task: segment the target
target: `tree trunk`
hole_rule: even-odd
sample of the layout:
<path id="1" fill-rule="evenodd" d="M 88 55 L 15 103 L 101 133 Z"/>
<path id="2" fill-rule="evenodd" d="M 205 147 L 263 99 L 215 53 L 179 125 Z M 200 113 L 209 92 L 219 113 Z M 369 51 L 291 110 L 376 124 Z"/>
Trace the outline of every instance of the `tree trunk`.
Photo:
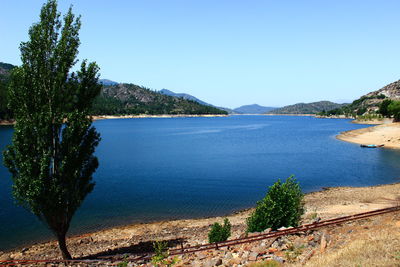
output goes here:
<path id="1" fill-rule="evenodd" d="M 66 244 L 66 237 L 65 239 L 66 234 L 65 233 L 63 234 L 59 234 L 57 235 L 59 247 L 61 251 L 63 259 L 65 260 L 69 260 L 73 258 L 71 257 L 70 253 L 68 251 Z"/>

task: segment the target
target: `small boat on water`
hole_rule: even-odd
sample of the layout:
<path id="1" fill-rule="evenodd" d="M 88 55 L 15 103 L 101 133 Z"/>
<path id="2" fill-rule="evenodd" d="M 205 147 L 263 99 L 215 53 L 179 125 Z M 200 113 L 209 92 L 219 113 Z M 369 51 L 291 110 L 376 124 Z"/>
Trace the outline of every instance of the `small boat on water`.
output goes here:
<path id="1" fill-rule="evenodd" d="M 384 145 L 383 144 L 379 145 L 371 144 L 366 145 L 364 144 L 359 145 L 364 148 L 374 148 L 383 147 Z"/>

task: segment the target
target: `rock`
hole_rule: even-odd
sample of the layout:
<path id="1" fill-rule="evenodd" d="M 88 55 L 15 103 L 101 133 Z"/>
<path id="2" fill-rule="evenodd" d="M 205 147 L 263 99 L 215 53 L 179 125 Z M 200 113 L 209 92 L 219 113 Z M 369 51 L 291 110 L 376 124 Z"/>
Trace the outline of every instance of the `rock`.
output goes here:
<path id="1" fill-rule="evenodd" d="M 225 255 L 225 259 L 227 259 L 228 260 L 233 258 L 233 254 L 230 252 L 229 252 Z"/>
<path id="2" fill-rule="evenodd" d="M 259 254 L 263 253 L 264 251 L 265 250 L 259 247 L 255 246 L 256 247 L 252 247 L 250 250 L 250 252 L 255 252 Z"/>
<path id="3" fill-rule="evenodd" d="M 217 260 L 215 264 L 215 266 L 216 266 L 222 265 L 223 262 L 221 258 L 217 259 Z"/>
<path id="4" fill-rule="evenodd" d="M 251 261 L 256 261 L 259 254 L 260 253 L 255 252 L 251 252 L 248 257 L 248 260 Z"/>
<path id="5" fill-rule="evenodd" d="M 229 266 L 231 266 L 241 264 L 241 259 L 239 258 L 232 258 L 234 259 L 230 259 L 227 264 Z"/>
<path id="6" fill-rule="evenodd" d="M 201 266 L 208 267 L 212 267 L 216 266 L 218 260 L 216 259 L 209 259 L 204 261 L 203 260 L 203 265 Z"/>
<path id="7" fill-rule="evenodd" d="M 248 257 L 250 253 L 249 251 L 244 251 L 241 257 L 244 258 L 242 259 L 248 258 Z"/>
<path id="8" fill-rule="evenodd" d="M 325 250 L 327 246 L 327 242 L 325 234 L 323 234 L 321 238 L 321 244 L 320 251 L 321 253 L 325 252 Z"/>
<path id="9" fill-rule="evenodd" d="M 273 260 L 278 262 L 282 264 L 284 263 L 284 259 L 282 257 L 276 256 L 274 255 L 272 258 Z"/>
<path id="10" fill-rule="evenodd" d="M 274 253 L 278 251 L 278 249 L 273 247 L 269 247 L 271 248 L 268 248 L 268 252 L 270 253 Z"/>
<path id="11" fill-rule="evenodd" d="M 204 252 L 196 252 L 196 256 L 198 260 L 202 260 L 206 258 L 207 258 L 207 254 Z"/>
<path id="12" fill-rule="evenodd" d="M 192 263 L 191 261 L 191 266 L 196 267 L 202 267 L 203 265 L 201 262 L 197 261 L 193 261 Z"/>
<path id="13" fill-rule="evenodd" d="M 314 232 L 313 234 L 314 240 L 315 242 L 319 242 L 321 239 L 322 233 L 320 232 Z"/>
<path id="14" fill-rule="evenodd" d="M 331 237 L 328 233 L 324 233 L 325 238 L 327 243 L 329 243 L 331 239 Z"/>
<path id="15" fill-rule="evenodd" d="M 268 228 L 266 229 L 261 233 L 270 233 L 272 229 L 270 228 Z"/>
<path id="16" fill-rule="evenodd" d="M 271 246 L 271 248 L 276 248 L 276 249 L 280 247 L 278 246 L 280 246 L 278 241 L 274 241 Z"/>
<path id="17" fill-rule="evenodd" d="M 21 253 L 24 253 L 30 249 L 28 248 L 23 248 L 21 251 Z"/>
<path id="18" fill-rule="evenodd" d="M 308 242 L 308 245 L 312 247 L 316 247 L 317 246 L 317 242 L 313 241 L 309 241 L 311 242 Z"/>

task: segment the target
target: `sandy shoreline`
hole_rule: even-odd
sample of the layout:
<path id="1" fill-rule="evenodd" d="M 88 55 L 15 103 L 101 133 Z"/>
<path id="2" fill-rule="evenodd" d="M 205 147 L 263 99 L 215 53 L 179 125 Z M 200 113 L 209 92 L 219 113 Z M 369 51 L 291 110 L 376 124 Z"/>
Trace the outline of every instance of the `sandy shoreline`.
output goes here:
<path id="1" fill-rule="evenodd" d="M 400 123 L 389 123 L 366 128 L 348 131 L 340 133 L 336 138 L 343 141 L 360 144 L 366 144 L 384 145 L 384 147 L 389 148 L 400 149 Z"/>

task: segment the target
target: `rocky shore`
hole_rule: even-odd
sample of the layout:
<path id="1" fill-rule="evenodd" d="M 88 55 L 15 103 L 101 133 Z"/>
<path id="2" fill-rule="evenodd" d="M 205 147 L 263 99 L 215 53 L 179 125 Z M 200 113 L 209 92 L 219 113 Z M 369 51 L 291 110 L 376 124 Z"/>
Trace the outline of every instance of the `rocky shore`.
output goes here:
<path id="1" fill-rule="evenodd" d="M 348 223 L 338 227 L 329 227 L 307 233 L 286 236 L 273 240 L 266 240 L 215 250 L 200 252 L 177 257 L 179 261 L 176 266 L 247 266 L 262 261 L 273 261 L 286 266 L 316 262 L 322 257 L 336 253 L 349 246 L 362 235 L 362 240 L 369 242 L 369 233 L 380 233 L 373 237 L 389 238 L 386 242 L 392 242 L 393 237 L 400 241 L 400 215 L 396 213 L 376 217 L 358 222 Z M 207 235 L 211 225 L 215 222 L 222 222 L 224 217 L 168 221 L 144 224 L 138 224 L 114 228 L 69 238 L 67 243 L 74 258 L 99 260 L 95 265 L 107 265 L 127 262 L 143 253 L 149 253 L 153 251 L 152 245 L 155 240 L 167 240 L 171 247 L 179 247 L 181 240 L 185 246 L 208 243 Z M 305 199 L 306 212 L 303 218 L 303 224 L 314 220 L 334 218 L 347 215 L 398 205 L 399 201 L 400 184 L 393 184 L 373 187 L 354 188 L 350 187 L 328 188 L 322 191 L 306 194 Z M 60 259 L 60 254 L 56 242 L 54 241 L 6 252 L 0 252 L 0 260 L 35 259 Z M 232 224 L 232 234 L 231 239 L 245 236 L 246 220 L 252 209 L 227 216 Z M 130 266 L 153 266 L 149 261 L 130 262 Z M 392 234 L 388 237 L 382 236 L 387 230 Z M 391 263 L 396 260 L 393 257 L 389 258 Z M 381 239 L 373 241 L 380 243 Z"/>

